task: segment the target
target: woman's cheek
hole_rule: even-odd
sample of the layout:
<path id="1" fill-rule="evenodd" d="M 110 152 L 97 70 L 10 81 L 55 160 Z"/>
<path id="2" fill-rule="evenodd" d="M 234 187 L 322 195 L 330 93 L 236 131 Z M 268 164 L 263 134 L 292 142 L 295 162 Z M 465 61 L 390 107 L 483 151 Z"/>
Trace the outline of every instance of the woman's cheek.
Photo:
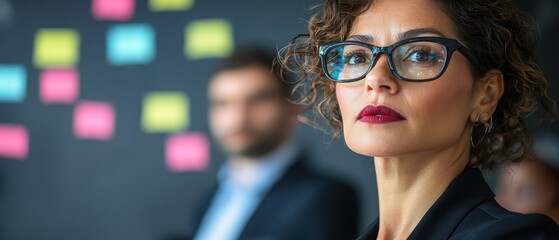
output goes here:
<path id="1" fill-rule="evenodd" d="M 345 130 L 346 124 L 350 123 L 349 119 L 351 118 L 352 107 L 354 108 L 360 105 L 359 104 L 357 100 L 359 100 L 355 97 L 358 95 L 357 92 L 346 86 L 345 86 L 338 84 L 336 86 L 336 97 L 340 110 L 344 127 Z"/>

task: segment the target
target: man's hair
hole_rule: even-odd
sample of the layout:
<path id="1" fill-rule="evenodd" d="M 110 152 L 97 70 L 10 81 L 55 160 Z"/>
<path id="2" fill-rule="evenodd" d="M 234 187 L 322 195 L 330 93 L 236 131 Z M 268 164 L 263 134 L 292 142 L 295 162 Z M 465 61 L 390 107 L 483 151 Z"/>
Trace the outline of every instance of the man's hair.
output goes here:
<path id="1" fill-rule="evenodd" d="M 235 70 L 256 66 L 263 67 L 270 70 L 274 77 L 278 82 L 285 97 L 289 98 L 292 90 L 292 86 L 283 80 L 288 78 L 282 75 L 281 67 L 276 65 L 276 59 L 277 53 L 261 46 L 253 46 L 251 47 L 242 47 L 237 49 L 228 57 L 223 60 L 214 73 L 214 75 L 224 71 Z"/>

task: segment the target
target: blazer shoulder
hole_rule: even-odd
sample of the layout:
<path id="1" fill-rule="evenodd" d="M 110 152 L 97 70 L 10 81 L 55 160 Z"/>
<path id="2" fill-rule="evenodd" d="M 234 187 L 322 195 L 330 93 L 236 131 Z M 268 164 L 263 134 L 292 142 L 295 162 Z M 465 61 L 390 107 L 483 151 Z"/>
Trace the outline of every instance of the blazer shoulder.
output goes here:
<path id="1" fill-rule="evenodd" d="M 492 221 L 479 231 L 479 239 L 554 239 L 559 239 L 559 228 L 555 222 L 547 216 L 540 214 L 516 214 Z"/>
<path id="2" fill-rule="evenodd" d="M 341 191 L 344 192 L 354 192 L 353 187 L 345 181 L 329 175 L 319 172 L 314 171 L 307 166 L 305 161 L 298 160 L 291 168 L 290 167 L 282 178 L 278 181 L 277 185 L 285 185 L 290 186 L 290 191 L 294 191 L 299 188 L 304 191 L 333 192 Z"/>
<path id="3" fill-rule="evenodd" d="M 486 204 L 482 204 L 478 209 L 479 210 L 477 218 L 479 224 L 470 231 L 472 239 L 555 239 L 559 239 L 559 226 L 550 218 L 542 214 L 523 214 L 511 212 L 501 207 L 493 200 Z M 486 216 L 483 217 L 479 216 L 482 214 Z"/>

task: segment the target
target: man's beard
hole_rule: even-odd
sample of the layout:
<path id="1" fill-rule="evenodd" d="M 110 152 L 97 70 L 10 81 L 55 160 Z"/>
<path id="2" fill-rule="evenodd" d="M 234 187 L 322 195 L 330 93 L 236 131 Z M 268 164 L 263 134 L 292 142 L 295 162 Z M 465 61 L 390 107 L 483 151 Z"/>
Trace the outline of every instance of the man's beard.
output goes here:
<path id="1" fill-rule="evenodd" d="M 286 129 L 283 124 L 279 124 L 273 127 L 275 128 L 267 129 L 264 131 L 258 131 L 254 129 L 246 128 L 239 130 L 235 131 L 233 134 L 229 134 L 227 137 L 237 134 L 244 133 L 249 135 L 253 138 L 243 146 L 236 149 L 232 149 L 232 147 L 229 147 L 226 139 L 218 139 L 222 147 L 228 154 L 241 157 L 256 158 L 261 157 L 271 152 L 276 149 L 283 139 Z"/>

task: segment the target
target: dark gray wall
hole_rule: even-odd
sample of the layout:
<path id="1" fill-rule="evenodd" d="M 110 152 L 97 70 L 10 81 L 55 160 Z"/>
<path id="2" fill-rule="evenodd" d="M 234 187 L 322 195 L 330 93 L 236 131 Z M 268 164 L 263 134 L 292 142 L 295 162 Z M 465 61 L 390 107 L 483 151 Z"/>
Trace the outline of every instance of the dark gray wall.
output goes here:
<path id="1" fill-rule="evenodd" d="M 22 124 L 28 128 L 30 136 L 30 155 L 24 162 L 0 157 L 0 239 L 13 240 L 42 239 L 137 239 L 158 239 L 187 231 L 187 217 L 195 211 L 200 195 L 206 191 L 224 157 L 215 144 L 211 145 L 211 166 L 205 172 L 173 173 L 166 168 L 164 160 L 164 141 L 168 134 L 148 134 L 143 131 L 140 124 L 143 96 L 150 91 L 180 91 L 189 95 L 191 103 L 191 123 L 188 130 L 208 133 L 206 91 L 207 81 L 220 59 L 187 60 L 183 53 L 183 33 L 185 25 L 193 20 L 209 18 L 223 18 L 231 21 L 234 31 L 234 41 L 236 45 L 259 43 L 275 48 L 282 48 L 297 34 L 305 32 L 309 13 L 308 8 L 319 1 L 304 0 L 268 1 L 228 1 L 202 0 L 196 1 L 193 9 L 183 12 L 169 12 L 155 13 L 148 10 L 146 0 L 138 0 L 134 18 L 128 22 L 149 23 L 156 29 L 157 52 L 154 61 L 148 65 L 112 66 L 107 62 L 105 53 L 107 28 L 120 22 L 95 20 L 91 15 L 91 0 L 12 0 L 16 18 L 11 25 L 0 26 L 0 64 L 24 64 L 28 73 L 27 96 L 23 103 L 0 103 L 0 123 Z M 81 58 L 77 67 L 81 75 L 81 100 L 100 100 L 112 103 L 117 113 L 115 137 L 109 142 L 75 139 L 72 130 L 72 117 L 75 104 L 67 105 L 44 105 L 39 101 L 38 86 L 40 70 L 32 64 L 34 34 L 41 28 L 75 28 L 81 35 Z M 351 153 L 341 140 L 331 145 L 325 145 L 323 134 L 306 126 L 300 126 L 298 137 L 304 148 L 315 155 L 313 166 L 322 171 L 329 172 L 349 181 L 360 191 L 363 202 L 363 221 L 364 226 L 376 213 L 376 197 L 372 163 L 368 159 Z"/>
<path id="2" fill-rule="evenodd" d="M 0 239 L 13 240 L 42 239 L 159 239 L 187 231 L 187 217 L 196 211 L 197 201 L 213 179 L 224 157 L 215 144 L 211 146 L 211 166 L 205 172 L 172 173 L 164 165 L 164 141 L 167 134 L 149 134 L 142 131 L 140 124 L 142 101 L 145 94 L 152 91 L 182 91 L 190 96 L 192 117 L 189 130 L 208 133 L 206 93 L 207 80 L 220 59 L 188 60 L 183 55 L 183 28 L 189 21 L 206 18 L 223 18 L 232 21 L 236 46 L 257 43 L 280 48 L 289 42 L 292 36 L 305 32 L 309 12 L 308 8 L 321 0 L 294 0 L 272 1 L 245 0 L 235 1 L 197 0 L 192 10 L 172 13 L 154 13 L 147 10 L 147 0 L 137 0 L 135 17 L 128 22 L 150 23 L 155 27 L 157 39 L 157 56 L 149 65 L 113 66 L 107 63 L 105 53 L 105 35 L 108 27 L 118 22 L 94 20 L 91 15 L 90 0 L 11 0 L 15 13 L 15 21 L 0 25 L 0 64 L 24 64 L 28 71 L 28 87 L 26 101 L 16 104 L 0 103 L 0 123 L 24 124 L 30 132 L 30 155 L 24 162 L 0 157 Z M 35 32 L 41 28 L 76 28 L 81 35 L 81 58 L 77 67 L 81 75 L 81 99 L 111 102 L 117 110 L 116 134 L 113 140 L 106 142 L 76 139 L 72 132 L 72 117 L 74 105 L 42 105 L 38 97 L 38 76 L 40 71 L 32 65 L 33 41 Z M 329 138 L 307 126 L 301 126 L 297 135 L 302 147 L 315 155 L 313 166 L 321 171 L 333 174 L 352 183 L 359 192 L 362 202 L 362 228 L 378 214 L 373 164 L 369 159 L 352 153 L 341 140 L 329 145 L 323 143 Z M 541 0 L 524 5 L 538 16 L 547 16 L 542 42 L 544 69 L 552 80 L 551 87 L 553 97 L 558 94 L 557 41 L 557 16 L 532 5 L 550 2 Z"/>

